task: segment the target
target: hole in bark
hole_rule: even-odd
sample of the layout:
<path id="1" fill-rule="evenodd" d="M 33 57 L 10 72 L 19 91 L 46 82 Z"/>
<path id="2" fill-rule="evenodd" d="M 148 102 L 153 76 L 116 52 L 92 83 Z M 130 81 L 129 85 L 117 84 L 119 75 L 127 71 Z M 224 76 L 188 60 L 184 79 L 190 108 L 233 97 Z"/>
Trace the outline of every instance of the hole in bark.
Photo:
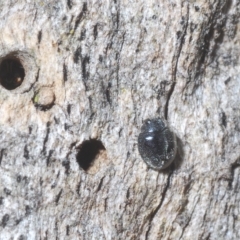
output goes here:
<path id="1" fill-rule="evenodd" d="M 25 75 L 25 71 L 23 66 L 19 58 L 11 54 L 6 56 L 2 59 L 2 60 L 0 64 L 0 82 L 2 86 L 8 90 L 12 90 L 20 86 L 22 83 L 24 79 Z"/>
<path id="2" fill-rule="evenodd" d="M 55 100 L 55 94 L 51 88 L 47 87 L 41 87 L 40 89 L 36 91 L 32 100 L 34 105 L 38 110 L 42 111 L 46 111 L 52 108 L 54 104 Z"/>
<path id="3" fill-rule="evenodd" d="M 93 165 L 95 159 L 98 158 L 99 155 L 103 155 L 100 153 L 105 152 L 105 148 L 101 141 L 94 139 L 84 141 L 80 146 L 80 149 L 76 157 L 76 159 L 80 167 L 86 171 Z"/>

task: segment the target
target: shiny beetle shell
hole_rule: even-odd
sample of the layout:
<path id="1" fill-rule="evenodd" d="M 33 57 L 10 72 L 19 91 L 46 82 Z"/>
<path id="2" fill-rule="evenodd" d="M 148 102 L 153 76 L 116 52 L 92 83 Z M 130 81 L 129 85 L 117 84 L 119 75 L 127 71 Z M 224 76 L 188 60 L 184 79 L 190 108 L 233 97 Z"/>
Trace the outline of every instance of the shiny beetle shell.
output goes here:
<path id="1" fill-rule="evenodd" d="M 176 138 L 174 133 L 170 131 L 165 121 L 159 118 L 153 119 L 147 119 L 144 123 L 141 129 L 141 133 L 139 134 L 138 141 L 138 149 L 141 156 L 148 166 L 152 168 L 157 170 L 161 170 L 167 168 L 173 161 L 175 157 L 177 149 Z"/>

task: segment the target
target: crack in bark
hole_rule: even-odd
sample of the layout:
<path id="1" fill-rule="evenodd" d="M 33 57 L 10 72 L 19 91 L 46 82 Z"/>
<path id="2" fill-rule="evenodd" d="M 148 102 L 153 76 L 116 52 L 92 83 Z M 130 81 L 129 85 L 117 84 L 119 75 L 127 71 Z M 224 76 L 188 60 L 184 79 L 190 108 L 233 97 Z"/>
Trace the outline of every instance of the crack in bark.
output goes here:
<path id="1" fill-rule="evenodd" d="M 125 36 L 126 32 L 123 32 L 122 37 L 121 45 L 119 49 L 116 54 L 117 62 L 116 73 L 117 75 L 116 80 L 117 78 L 117 90 L 119 87 L 119 69 L 120 69 L 119 65 L 120 61 L 120 57 L 123 46 L 125 40 Z"/>
<path id="2" fill-rule="evenodd" d="M 240 158 L 238 158 L 231 166 L 230 170 L 231 174 L 231 178 L 229 180 L 229 185 L 228 183 L 229 189 L 233 190 L 232 189 L 233 186 L 232 185 L 234 180 L 235 170 L 240 167 Z"/>
<path id="3" fill-rule="evenodd" d="M 67 5 L 69 9 L 71 9 L 73 4 L 71 0 L 67 0 Z"/>
<path id="4" fill-rule="evenodd" d="M 184 235 L 185 230 L 191 221 L 194 211 L 199 201 L 199 197 L 200 198 L 199 196 L 197 201 L 198 202 L 196 202 L 194 207 L 189 218 L 187 222 L 183 228 L 181 236 L 180 235 L 179 239 L 182 239 L 183 233 Z"/>
<path id="5" fill-rule="evenodd" d="M 30 84 L 29 88 L 22 92 L 25 93 L 30 92 L 33 88 L 36 82 L 38 82 L 40 73 L 40 68 L 38 68 L 36 75 L 35 81 L 34 82 Z"/>
<path id="6" fill-rule="evenodd" d="M 64 61 L 63 66 L 63 79 L 65 83 L 68 79 L 68 70 L 66 65 Z"/>
<path id="7" fill-rule="evenodd" d="M 0 154 L 0 166 L 1 164 L 5 150 L 6 149 L 1 149 Z"/>
<path id="8" fill-rule="evenodd" d="M 101 190 L 103 181 L 105 177 L 102 177 L 97 188 L 96 192 L 100 191 Z"/>
<path id="9" fill-rule="evenodd" d="M 50 131 L 50 122 L 47 122 L 47 127 L 46 125 L 47 130 L 45 138 L 43 142 L 43 147 L 42 152 L 45 156 L 46 152 L 46 143 L 47 143 Z"/>
<path id="10" fill-rule="evenodd" d="M 58 229 L 58 222 L 56 218 L 55 223 L 55 228 L 56 236 L 56 240 L 58 240 L 59 239 L 58 234 L 59 236 Z"/>
<path id="11" fill-rule="evenodd" d="M 183 32 L 181 36 L 179 36 L 179 30 L 177 33 L 179 40 L 179 44 L 176 50 L 172 61 L 173 65 L 172 70 L 172 84 L 168 93 L 166 102 L 164 112 L 165 119 L 167 120 L 168 116 L 168 110 L 169 102 L 175 87 L 176 83 L 176 77 L 178 61 L 181 53 L 184 42 L 184 41 L 186 34 L 189 22 L 189 4 L 187 4 L 187 11 L 186 22 L 184 26 Z"/>
<path id="12" fill-rule="evenodd" d="M 66 227 L 66 236 L 69 236 L 70 228 L 70 226 L 68 224 Z"/>
<path id="13" fill-rule="evenodd" d="M 41 29 L 38 33 L 37 37 L 38 41 L 38 44 L 40 44 L 42 39 L 42 31 Z"/>
<path id="14" fill-rule="evenodd" d="M 95 41 L 98 35 L 98 23 L 94 25 L 93 32 L 94 39 Z"/>
<path id="15" fill-rule="evenodd" d="M 65 174 L 68 175 L 69 175 L 70 167 L 70 161 L 66 160 L 62 162 L 62 166 L 65 167 Z"/>
<path id="16" fill-rule="evenodd" d="M 162 193 L 162 197 L 160 201 L 160 202 L 156 208 L 150 215 L 149 224 L 148 228 L 146 232 L 145 239 L 147 240 L 148 238 L 148 236 L 152 226 L 152 222 L 157 213 L 160 209 L 162 205 L 166 195 L 166 193 L 169 188 L 170 183 L 170 179 L 173 173 L 173 169 L 169 174 L 167 180 L 166 185 Z"/>
<path id="17" fill-rule="evenodd" d="M 87 2 L 84 2 L 83 5 L 82 10 L 78 16 L 77 17 L 75 22 L 74 31 L 75 32 L 81 21 L 85 15 L 87 11 Z"/>
<path id="18" fill-rule="evenodd" d="M 46 165 L 49 166 L 50 159 L 54 151 L 55 150 L 50 150 L 48 156 L 46 160 Z"/>
<path id="19" fill-rule="evenodd" d="M 23 156 L 25 159 L 29 159 L 29 152 L 28 147 L 26 144 L 24 148 L 24 152 Z"/>
<path id="20" fill-rule="evenodd" d="M 111 106 L 113 101 L 112 100 L 111 94 L 112 90 L 112 87 L 114 87 L 114 92 L 116 92 L 118 96 L 119 86 L 119 77 L 120 61 L 120 57 L 124 42 L 125 42 L 125 37 L 126 31 L 123 31 L 123 33 L 120 33 L 119 27 L 120 23 L 120 1 L 114 1 L 113 8 L 116 8 L 116 14 L 115 12 L 111 14 L 112 22 L 112 29 L 110 32 L 110 39 L 105 49 L 105 55 L 108 55 L 108 50 L 113 49 L 112 57 L 116 62 L 116 66 L 111 71 L 109 75 L 109 79 L 111 79 L 112 75 L 116 76 L 116 84 L 112 84 L 112 83 L 113 82 L 108 80 L 108 84 L 105 93 L 107 101 L 110 105 Z M 114 38 L 118 39 L 116 41 L 118 44 L 115 46 L 112 45 L 115 43 Z M 112 67 L 111 65 L 110 68 Z"/>
<path id="21" fill-rule="evenodd" d="M 63 189 L 61 189 L 57 195 L 55 201 L 56 205 L 58 205 L 59 201 L 63 191 Z"/>

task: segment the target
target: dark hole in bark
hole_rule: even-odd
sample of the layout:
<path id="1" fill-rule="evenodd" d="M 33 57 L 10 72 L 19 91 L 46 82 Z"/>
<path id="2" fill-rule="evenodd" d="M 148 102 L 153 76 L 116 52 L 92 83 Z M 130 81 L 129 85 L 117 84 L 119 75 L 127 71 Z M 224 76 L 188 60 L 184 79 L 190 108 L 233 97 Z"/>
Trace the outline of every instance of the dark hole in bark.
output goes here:
<path id="1" fill-rule="evenodd" d="M 96 157 L 97 157 L 101 150 L 105 150 L 105 148 L 101 141 L 94 139 L 84 141 L 80 146 L 80 149 L 76 157 L 76 159 L 80 167 L 86 171 L 89 169 L 89 168 L 93 163 Z"/>
<path id="2" fill-rule="evenodd" d="M 25 71 L 21 62 L 18 58 L 14 56 L 9 55 L 5 57 L 4 57 L 1 62 L 0 65 L 0 82 L 2 86 L 8 90 L 12 90 L 20 86 L 22 83 L 24 79 L 25 75 Z"/>

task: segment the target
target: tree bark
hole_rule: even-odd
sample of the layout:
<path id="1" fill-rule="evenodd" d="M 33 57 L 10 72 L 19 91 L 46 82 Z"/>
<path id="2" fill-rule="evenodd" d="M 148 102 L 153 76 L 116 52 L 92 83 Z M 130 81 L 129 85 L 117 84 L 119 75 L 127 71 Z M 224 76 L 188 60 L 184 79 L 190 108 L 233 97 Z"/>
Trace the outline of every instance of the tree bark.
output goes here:
<path id="1" fill-rule="evenodd" d="M 239 28 L 240 2 L 235 0 L 161 1 L 96 1 L 59 0 L 47 1 L 8 0 L 0 2 L 0 152 L 0 239 L 185 239 L 240 239 L 240 173 L 240 58 L 240 35 Z M 177 136 L 178 152 L 174 163 L 164 171 L 149 169 L 138 153 L 137 138 L 144 120 L 157 117 L 165 119 Z"/>

